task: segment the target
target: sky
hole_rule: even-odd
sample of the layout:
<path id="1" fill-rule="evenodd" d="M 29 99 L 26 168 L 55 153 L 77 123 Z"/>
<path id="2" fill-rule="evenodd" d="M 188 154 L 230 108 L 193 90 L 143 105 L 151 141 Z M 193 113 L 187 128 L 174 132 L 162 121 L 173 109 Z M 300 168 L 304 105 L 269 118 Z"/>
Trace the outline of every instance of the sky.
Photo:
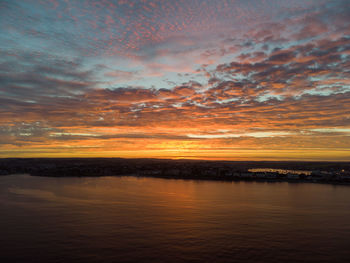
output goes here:
<path id="1" fill-rule="evenodd" d="M 348 0 L 104 0 L 70 1 L 66 0 L 0 0 L 0 157 L 114 157 L 137 158 L 176 158 L 222 160 L 277 160 L 350 161 L 350 5 Z"/>

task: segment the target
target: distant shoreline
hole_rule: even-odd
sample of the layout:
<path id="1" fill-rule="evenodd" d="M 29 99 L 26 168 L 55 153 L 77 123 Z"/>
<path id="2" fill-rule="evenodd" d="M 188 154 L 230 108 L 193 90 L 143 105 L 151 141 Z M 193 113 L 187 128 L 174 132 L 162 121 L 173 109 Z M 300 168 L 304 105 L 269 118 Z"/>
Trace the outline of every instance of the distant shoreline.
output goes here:
<path id="1" fill-rule="evenodd" d="M 144 159 L 96 158 L 41 158 L 29 158 L 23 159 L 0 159 L 0 175 L 21 174 L 29 174 L 32 176 L 57 177 L 91 177 L 114 176 L 125 176 L 148 177 L 170 179 L 197 180 L 224 181 L 267 182 L 312 183 L 320 183 L 350 185 L 350 163 L 336 162 L 257 162 L 241 161 L 243 162 L 216 161 Z"/>
<path id="2" fill-rule="evenodd" d="M 254 183 L 252 182 L 263 183 L 285 183 L 298 184 L 303 183 L 310 184 L 310 183 L 314 184 L 318 184 L 339 185 L 350 186 L 350 182 L 332 181 L 315 181 L 311 180 L 289 179 L 261 179 L 256 178 L 252 179 L 248 178 L 228 178 L 216 177 L 218 178 L 210 177 L 199 177 L 163 176 L 150 175 L 150 176 L 134 174 L 107 175 L 95 175 L 97 176 L 88 175 L 90 176 L 78 175 L 53 176 L 41 174 L 35 174 L 35 175 L 27 173 L 17 173 L 15 174 L 1 174 L 0 177 L 5 176 L 27 175 L 33 177 L 58 178 L 92 178 L 115 177 L 124 177 L 147 178 L 151 178 L 175 180 L 196 181 L 201 181 L 224 182 L 249 182 Z"/>

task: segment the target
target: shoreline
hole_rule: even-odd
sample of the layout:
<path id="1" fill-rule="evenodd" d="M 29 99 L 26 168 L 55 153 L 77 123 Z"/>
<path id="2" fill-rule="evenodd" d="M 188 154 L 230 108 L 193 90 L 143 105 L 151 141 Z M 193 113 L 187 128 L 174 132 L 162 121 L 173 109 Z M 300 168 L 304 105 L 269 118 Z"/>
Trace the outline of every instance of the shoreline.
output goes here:
<path id="1" fill-rule="evenodd" d="M 25 159 L 0 159 L 0 175 L 23 174 L 29 174 L 32 176 L 40 176 L 61 178 L 62 177 L 88 177 L 121 176 L 150 177 L 168 179 L 199 180 L 221 181 L 272 182 L 309 183 L 320 183 L 350 185 L 350 163 L 341 163 L 337 162 L 329 163 L 301 162 L 247 162 L 209 161 L 169 160 L 143 159 L 101 159 L 97 158 L 83 159 L 75 158 L 69 159 L 55 158 L 57 159 L 33 158 Z"/>
<path id="2" fill-rule="evenodd" d="M 124 177 L 147 178 L 151 178 L 176 180 L 195 181 L 202 181 L 225 182 L 246 182 L 269 183 L 285 183 L 298 184 L 302 183 L 311 184 L 318 184 L 339 185 L 350 186 L 350 182 L 339 181 L 325 180 L 303 179 L 287 179 L 279 178 L 275 179 L 269 178 L 243 178 L 235 177 L 227 178 L 219 177 L 187 176 L 169 176 L 151 175 L 129 174 L 107 175 L 75 175 L 53 176 L 41 174 L 19 173 L 13 174 L 4 174 L 0 175 L 0 177 L 5 176 L 27 175 L 33 177 L 59 178 L 91 178 L 114 177 Z"/>

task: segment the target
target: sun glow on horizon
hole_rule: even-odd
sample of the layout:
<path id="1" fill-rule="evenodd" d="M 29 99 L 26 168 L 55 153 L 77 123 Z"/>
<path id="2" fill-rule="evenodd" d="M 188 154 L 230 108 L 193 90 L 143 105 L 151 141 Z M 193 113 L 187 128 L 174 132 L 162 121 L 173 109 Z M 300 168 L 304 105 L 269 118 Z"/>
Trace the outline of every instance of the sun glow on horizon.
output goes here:
<path id="1" fill-rule="evenodd" d="M 82 6 L 79 1 L 30 1 L 5 0 L 0 3 L 0 157 L 102 157 L 234 160 L 301 160 L 350 161 L 350 82 L 350 33 L 349 4 L 341 0 L 279 1 L 275 0 L 259 1 L 154 0 L 136 1 L 108 0 L 104 1 L 86 0 Z"/>

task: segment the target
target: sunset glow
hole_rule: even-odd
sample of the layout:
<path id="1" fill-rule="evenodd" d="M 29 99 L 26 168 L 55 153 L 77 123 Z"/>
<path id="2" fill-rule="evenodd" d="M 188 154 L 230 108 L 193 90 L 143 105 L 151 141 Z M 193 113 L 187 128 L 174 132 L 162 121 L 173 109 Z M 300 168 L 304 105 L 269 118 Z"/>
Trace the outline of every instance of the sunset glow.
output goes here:
<path id="1" fill-rule="evenodd" d="M 223 160 L 311 160 L 350 161 L 350 6 L 347 0 L 216 0 L 118 0 L 90 1 L 32 0 L 0 1 L 0 157 L 104 157 L 198 159 Z"/>

